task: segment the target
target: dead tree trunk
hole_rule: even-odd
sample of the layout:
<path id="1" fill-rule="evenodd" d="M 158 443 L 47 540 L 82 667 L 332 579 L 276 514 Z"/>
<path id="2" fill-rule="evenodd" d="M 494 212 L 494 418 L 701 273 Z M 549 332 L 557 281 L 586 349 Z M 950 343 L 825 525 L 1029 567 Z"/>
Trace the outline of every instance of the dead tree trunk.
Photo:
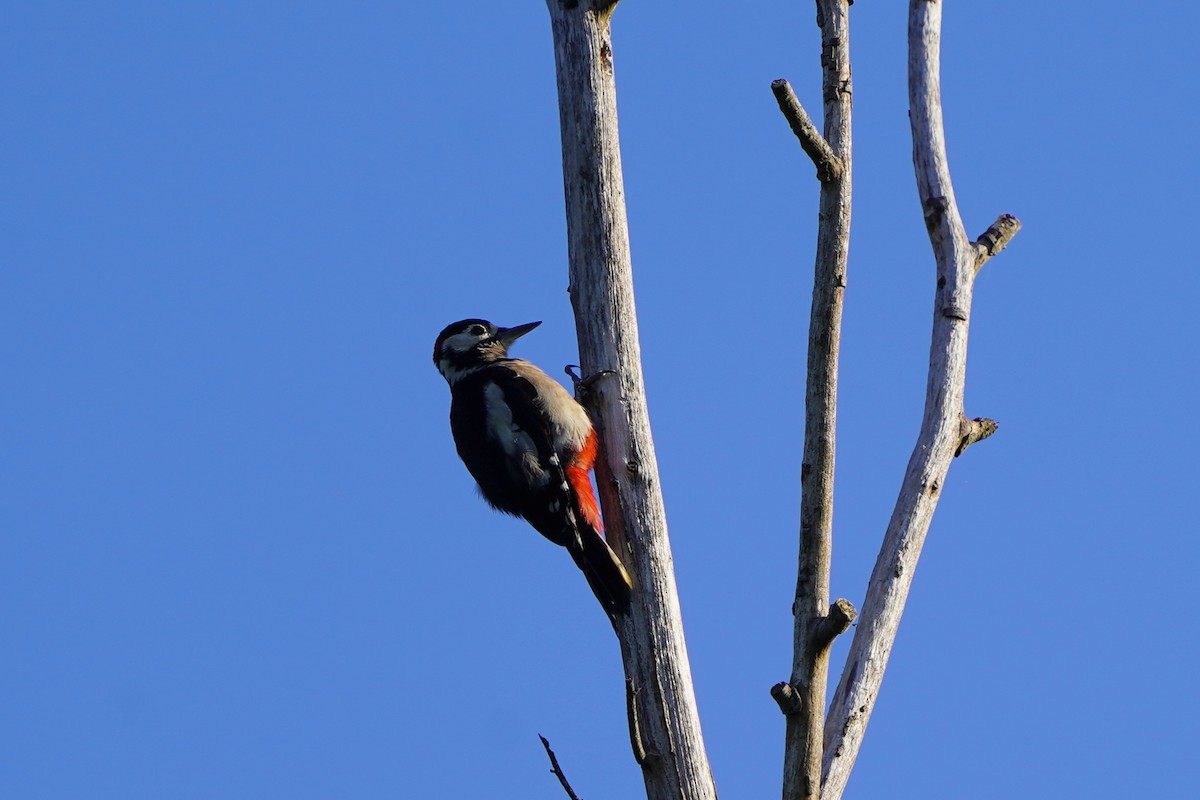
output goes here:
<path id="1" fill-rule="evenodd" d="M 788 719 L 783 797 L 840 800 L 880 686 L 919 553 L 952 459 L 996 429 L 995 422 L 963 416 L 966 344 L 974 275 L 986 260 L 1003 248 L 1020 227 L 1016 219 L 1005 214 L 976 243 L 967 240 L 950 185 L 941 119 L 938 67 L 941 0 L 911 0 L 909 90 L 918 189 L 938 267 L 927 398 L 922 425 L 868 590 L 859 624 L 828 715 L 824 715 L 829 644 L 851 624 L 855 611 L 846 600 L 829 605 L 838 352 L 849 237 L 851 173 L 848 0 L 816 0 L 822 37 L 824 135 L 819 133 L 784 80 L 772 84 L 780 106 L 816 167 L 822 190 L 809 348 L 798 580 L 794 606 L 794 658 L 791 679 L 772 690 Z M 608 538 L 636 581 L 631 613 L 615 623 L 624 665 L 631 746 L 643 773 L 649 800 L 716 799 L 716 793 L 704 748 L 686 652 L 642 375 L 618 137 L 610 21 L 616 3 L 605 0 L 547 0 L 553 29 L 563 151 L 571 293 L 584 375 L 591 377 L 585 400 L 600 432 L 604 451 L 596 469 Z"/>
<path id="2" fill-rule="evenodd" d="M 715 800 L 716 793 L 703 743 L 683 632 L 656 460 L 646 404 L 633 292 L 632 273 L 619 145 L 610 22 L 615 3 L 580 0 L 547 0 L 553 28 L 562 139 L 571 298 L 575 313 L 582 372 L 592 378 L 586 400 L 604 444 L 596 473 L 608 538 L 627 565 L 635 583 L 631 613 L 616 623 L 624 667 L 631 745 L 642 770 L 649 800 Z"/>

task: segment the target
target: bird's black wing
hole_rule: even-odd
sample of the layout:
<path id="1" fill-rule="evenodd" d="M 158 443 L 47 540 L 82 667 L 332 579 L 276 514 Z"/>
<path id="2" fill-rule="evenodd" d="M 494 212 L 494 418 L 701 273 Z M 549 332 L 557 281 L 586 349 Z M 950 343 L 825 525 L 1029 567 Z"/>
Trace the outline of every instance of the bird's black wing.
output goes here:
<path id="1" fill-rule="evenodd" d="M 522 517 L 546 538 L 568 550 L 611 619 L 628 611 L 631 581 L 619 559 L 602 537 L 583 517 L 568 483 L 563 464 L 549 437 L 551 425 L 532 381 L 501 363 L 459 380 L 451 412 L 451 422 L 460 456 L 476 480 L 485 499 L 496 509 Z M 479 403 L 466 403 L 465 398 L 485 397 L 488 413 L 480 413 Z"/>
<path id="2" fill-rule="evenodd" d="M 532 526 L 552 541 L 565 547 L 585 576 L 595 596 L 612 619 L 628 611 L 632 581 L 620 560 L 600 533 L 589 524 L 578 506 L 578 501 L 568 482 L 563 465 L 546 432 L 551 428 L 542 404 L 535 402 L 538 395 L 537 389 L 529 379 L 517 374 L 505 386 L 506 392 L 510 391 L 514 425 L 526 430 L 536 430 L 537 434 L 530 437 L 537 449 L 545 480 L 539 491 L 533 493 L 535 504 L 524 516 Z M 543 375 L 544 380 L 553 380 Z"/>
<path id="3" fill-rule="evenodd" d="M 555 543 L 567 546 L 574 523 L 566 489 L 566 476 L 548 434 L 550 427 L 541 406 L 536 402 L 536 391 L 531 381 L 501 363 L 461 379 L 455 388 L 451 409 L 451 424 L 459 454 L 478 484 L 485 499 L 498 510 L 525 518 L 540 532 Z"/>
<path id="4" fill-rule="evenodd" d="M 536 529 L 553 542 L 568 547 L 581 545 L 578 539 L 577 514 L 563 465 L 548 434 L 552 426 L 543 407 L 538 401 L 538 391 L 529 379 L 513 370 L 496 370 L 504 374 L 505 378 L 497 382 L 512 413 L 512 423 L 522 444 L 532 449 L 516 467 L 524 473 L 514 477 L 518 481 L 528 481 L 525 496 L 528 502 L 521 515 Z"/>

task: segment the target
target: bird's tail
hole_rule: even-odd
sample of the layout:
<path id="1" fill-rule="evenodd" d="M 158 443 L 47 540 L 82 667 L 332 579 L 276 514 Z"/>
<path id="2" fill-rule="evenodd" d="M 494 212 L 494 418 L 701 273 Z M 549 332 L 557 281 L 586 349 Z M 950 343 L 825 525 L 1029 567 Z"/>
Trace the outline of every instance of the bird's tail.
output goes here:
<path id="1" fill-rule="evenodd" d="M 594 594 L 611 619 L 628 614 L 632 590 L 632 580 L 616 553 L 594 527 L 581 520 L 577 528 L 579 536 L 566 546 L 576 564 L 584 574 Z"/>

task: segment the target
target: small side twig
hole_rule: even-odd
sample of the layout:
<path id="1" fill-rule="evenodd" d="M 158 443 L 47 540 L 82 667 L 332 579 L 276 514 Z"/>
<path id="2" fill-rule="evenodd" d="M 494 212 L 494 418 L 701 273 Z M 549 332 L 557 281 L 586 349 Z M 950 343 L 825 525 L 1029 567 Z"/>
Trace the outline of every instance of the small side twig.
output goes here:
<path id="1" fill-rule="evenodd" d="M 803 698 L 788 682 L 781 682 L 774 685 L 769 692 L 778 705 L 782 713 L 786 716 L 797 714 L 803 709 Z"/>
<path id="2" fill-rule="evenodd" d="M 992 257 L 998 254 L 1020 230 L 1021 224 L 1018 218 L 1010 214 L 1002 214 L 974 243 L 977 255 L 974 268 L 976 273 Z"/>
<path id="3" fill-rule="evenodd" d="M 550 760 L 552 767 L 551 771 L 557 778 L 571 800 L 581 800 L 574 792 L 560 766 L 554 753 L 551 748 L 547 739 L 543 736 L 539 734 L 539 738 Z"/>
<path id="4" fill-rule="evenodd" d="M 989 437 L 998 430 L 998 422 L 988 418 L 976 418 L 972 420 L 964 417 L 960 424 L 960 440 L 954 452 L 955 457 L 959 456 L 971 445 Z"/>
<path id="5" fill-rule="evenodd" d="M 831 605 L 827 616 L 823 617 L 814 629 L 811 645 L 815 650 L 823 650 L 830 647 L 835 638 L 849 629 L 857 615 L 857 611 L 851 601 L 840 598 Z"/>
<path id="6" fill-rule="evenodd" d="M 841 598 L 830 606 L 828 615 L 821 618 L 811 629 L 811 637 L 809 645 L 814 654 L 828 649 L 837 636 L 849 629 L 858 613 L 850 601 Z M 789 682 L 780 682 L 771 687 L 770 693 L 784 715 L 790 717 L 800 714 L 804 708 L 804 696 Z"/>
<path id="7" fill-rule="evenodd" d="M 843 162 L 835 153 L 827 141 L 817 129 L 787 80 L 779 79 L 772 82 L 771 87 L 781 110 L 804 150 L 809 156 L 816 167 L 818 180 L 825 182 L 833 181 L 840 177 L 844 170 Z"/>

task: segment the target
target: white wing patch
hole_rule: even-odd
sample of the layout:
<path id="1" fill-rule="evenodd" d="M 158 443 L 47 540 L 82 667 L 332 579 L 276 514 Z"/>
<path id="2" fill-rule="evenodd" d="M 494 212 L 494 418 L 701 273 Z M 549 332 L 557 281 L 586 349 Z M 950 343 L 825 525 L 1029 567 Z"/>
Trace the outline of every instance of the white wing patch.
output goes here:
<path id="1" fill-rule="evenodd" d="M 521 472 L 523 480 L 532 484 L 544 484 L 548 477 L 539 461 L 537 449 L 532 439 L 524 430 L 514 423 L 511 409 L 505 399 L 503 389 L 495 383 L 489 381 L 484 388 L 484 397 L 486 413 L 486 423 L 488 435 L 497 441 L 508 457 L 506 463 L 511 471 Z"/>
<path id="2" fill-rule="evenodd" d="M 512 411 L 505 399 L 503 389 L 495 383 L 489 382 L 484 388 L 484 397 L 486 413 L 486 425 L 488 434 L 499 442 L 505 453 L 511 456 L 522 450 L 532 449 L 532 443 L 529 438 L 513 421 Z"/>

